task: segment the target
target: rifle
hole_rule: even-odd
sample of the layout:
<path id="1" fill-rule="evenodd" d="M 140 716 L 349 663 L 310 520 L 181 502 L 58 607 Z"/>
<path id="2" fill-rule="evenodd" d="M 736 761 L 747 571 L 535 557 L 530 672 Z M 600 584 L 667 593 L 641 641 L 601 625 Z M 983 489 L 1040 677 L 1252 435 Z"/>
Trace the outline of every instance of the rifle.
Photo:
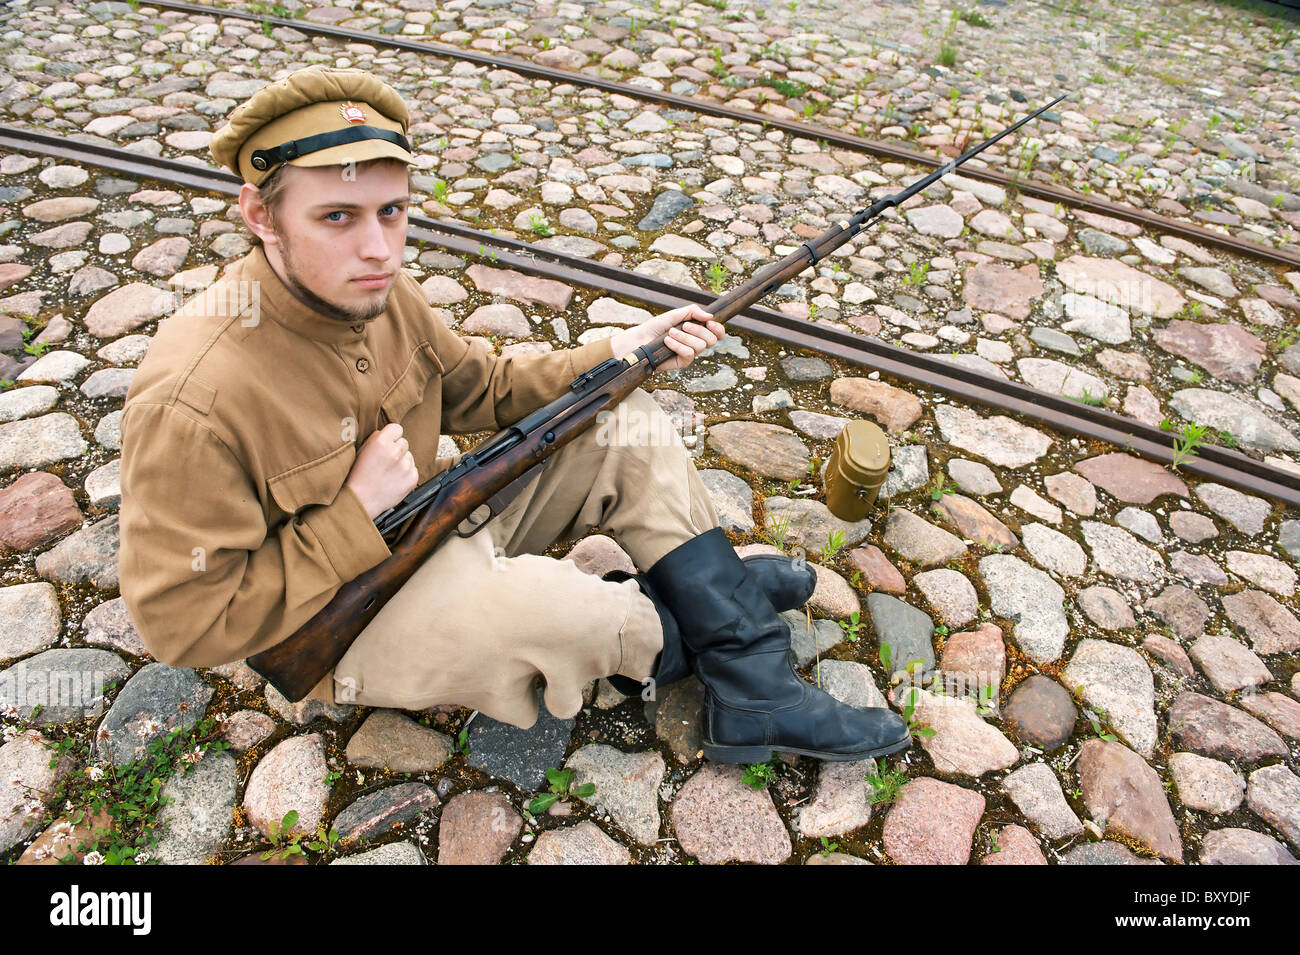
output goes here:
<path id="1" fill-rule="evenodd" d="M 677 354 L 660 339 L 620 358 L 611 358 L 576 377 L 569 385 L 569 392 L 511 425 L 465 455 L 453 466 L 411 491 L 401 502 L 377 516 L 374 522 L 383 537 L 395 536 L 388 558 L 341 587 L 327 605 L 298 630 L 276 646 L 248 658 L 247 663 L 293 703 L 303 698 L 340 660 L 352 643 L 446 536 L 471 515 L 479 515 L 478 530 L 501 510 L 512 489 L 528 482 L 546 459 L 595 423 L 602 412 L 613 410 L 660 365 Z M 1064 94 L 1004 130 L 962 154 L 900 192 L 879 199 L 850 219 L 842 220 L 741 285 L 713 301 L 705 310 L 723 324 L 866 229 L 880 215 L 910 198 L 1065 98 Z"/>

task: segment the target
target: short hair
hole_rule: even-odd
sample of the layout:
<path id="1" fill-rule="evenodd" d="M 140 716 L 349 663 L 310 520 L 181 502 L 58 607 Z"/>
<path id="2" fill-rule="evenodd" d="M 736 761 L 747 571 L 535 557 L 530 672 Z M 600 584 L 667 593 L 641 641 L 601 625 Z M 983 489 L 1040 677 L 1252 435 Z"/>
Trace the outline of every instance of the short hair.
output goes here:
<path id="1" fill-rule="evenodd" d="M 284 172 L 290 165 L 284 162 L 271 172 L 258 187 L 259 196 L 273 227 L 276 211 L 282 202 L 287 180 Z M 409 178 L 410 165 L 393 157 L 381 157 L 362 161 L 355 164 L 359 168 L 378 163 L 395 163 L 406 167 Z M 254 246 L 262 244 L 262 240 L 255 234 L 251 234 L 251 241 Z"/>

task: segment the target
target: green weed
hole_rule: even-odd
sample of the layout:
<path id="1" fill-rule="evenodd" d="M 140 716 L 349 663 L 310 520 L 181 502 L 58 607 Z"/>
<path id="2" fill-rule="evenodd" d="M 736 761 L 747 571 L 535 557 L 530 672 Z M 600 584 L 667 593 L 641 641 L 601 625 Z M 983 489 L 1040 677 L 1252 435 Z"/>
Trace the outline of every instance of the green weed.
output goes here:
<path id="1" fill-rule="evenodd" d="M 846 533 L 843 530 L 837 529 L 829 532 L 826 546 L 822 548 L 821 553 L 823 560 L 830 561 L 843 549 L 847 541 Z"/>
<path id="2" fill-rule="evenodd" d="M 757 791 L 765 788 L 777 779 L 776 769 L 772 762 L 765 762 L 746 765 L 744 770 L 743 779 L 744 784 Z"/>
<path id="3" fill-rule="evenodd" d="M 545 774 L 551 791 L 537 796 L 529 802 L 528 809 L 531 814 L 538 815 L 546 810 L 557 801 L 569 795 L 585 798 L 594 794 L 596 788 L 594 783 L 587 783 L 573 788 L 574 771 L 570 769 L 547 769 Z"/>
<path id="4" fill-rule="evenodd" d="M 868 800 L 874 805 L 881 805 L 893 802 L 907 777 L 905 771 L 886 768 L 882 769 L 878 762 L 874 769 L 866 774 L 865 778 L 872 790 Z"/>

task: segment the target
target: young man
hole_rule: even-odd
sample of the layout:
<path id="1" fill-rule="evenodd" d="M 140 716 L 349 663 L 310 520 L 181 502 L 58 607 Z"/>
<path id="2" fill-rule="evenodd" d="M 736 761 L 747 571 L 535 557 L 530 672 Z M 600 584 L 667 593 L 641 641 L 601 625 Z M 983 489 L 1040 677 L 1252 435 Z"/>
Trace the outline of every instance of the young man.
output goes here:
<path id="1" fill-rule="evenodd" d="M 562 394 L 581 371 L 666 336 L 676 356 L 661 367 L 684 367 L 724 331 L 694 305 L 674 310 L 603 340 L 562 351 L 504 359 L 460 339 L 437 318 L 401 265 L 407 219 L 408 110 L 395 90 L 365 72 L 314 67 L 257 92 L 212 139 L 213 157 L 241 176 L 240 213 L 261 243 L 206 292 L 163 322 L 130 388 L 122 421 L 121 593 L 149 650 L 164 663 L 212 667 L 276 646 L 327 604 L 340 586 L 390 556 L 372 520 L 455 459 L 436 458 L 439 434 L 500 429 Z M 546 707 L 564 718 L 580 709 L 584 685 L 602 676 L 662 685 L 695 671 L 707 687 L 705 746 L 710 758 L 748 762 L 770 758 L 773 747 L 837 760 L 862 758 L 908 745 L 906 725 L 888 710 L 858 711 L 833 700 L 794 674 L 786 632 L 774 609 L 799 605 L 812 593 L 813 573 L 785 559 L 738 560 L 689 456 L 658 405 L 640 389 L 619 405 L 615 427 L 594 427 L 555 454 L 507 508 L 481 528 L 469 519 L 436 550 L 363 632 L 311 696 L 333 702 L 413 709 L 454 702 L 526 728 L 537 718 L 536 681 L 544 681 Z M 538 553 L 597 524 L 611 533 L 644 574 L 596 577 Z"/>

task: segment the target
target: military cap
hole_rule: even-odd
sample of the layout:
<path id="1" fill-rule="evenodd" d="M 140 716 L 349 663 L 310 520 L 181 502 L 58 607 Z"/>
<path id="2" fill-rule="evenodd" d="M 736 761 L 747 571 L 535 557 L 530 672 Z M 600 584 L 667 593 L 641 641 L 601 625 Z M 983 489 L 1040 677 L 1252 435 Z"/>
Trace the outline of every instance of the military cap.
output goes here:
<path id="1" fill-rule="evenodd" d="M 232 111 L 228 124 L 213 135 L 209 148 L 216 162 L 257 186 L 282 163 L 312 167 L 391 157 L 409 163 L 415 162 L 406 134 L 410 118 L 404 101 L 392 87 L 365 71 L 317 66 L 303 69 L 265 87 Z"/>

